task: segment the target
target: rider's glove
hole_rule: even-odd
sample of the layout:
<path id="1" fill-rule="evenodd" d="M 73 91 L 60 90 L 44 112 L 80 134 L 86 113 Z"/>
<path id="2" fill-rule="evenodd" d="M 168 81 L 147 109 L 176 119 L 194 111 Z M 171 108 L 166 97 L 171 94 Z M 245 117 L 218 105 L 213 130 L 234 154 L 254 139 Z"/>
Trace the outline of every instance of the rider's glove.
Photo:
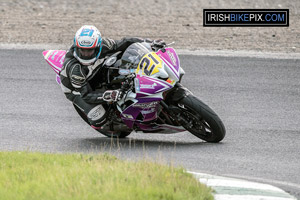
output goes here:
<path id="1" fill-rule="evenodd" d="M 122 97 L 123 96 L 121 91 L 119 90 L 108 90 L 104 92 L 103 96 L 103 100 L 105 101 L 112 102 L 119 101 Z"/>
<path id="2" fill-rule="evenodd" d="M 155 51 L 156 51 L 165 47 L 166 46 L 166 42 L 164 40 L 160 39 L 156 39 L 155 41 L 154 39 L 151 45 L 152 49 Z"/>

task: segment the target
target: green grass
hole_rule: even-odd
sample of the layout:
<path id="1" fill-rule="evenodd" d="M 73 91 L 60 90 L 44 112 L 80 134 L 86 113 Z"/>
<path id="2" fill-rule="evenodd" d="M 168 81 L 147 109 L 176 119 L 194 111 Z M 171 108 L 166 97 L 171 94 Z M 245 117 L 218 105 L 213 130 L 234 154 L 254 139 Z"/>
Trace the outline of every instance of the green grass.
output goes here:
<path id="1" fill-rule="evenodd" d="M 110 199 L 116 199 L 120 200 L 125 199 L 131 200 L 142 199 L 142 200 L 149 199 L 180 200 L 191 199 L 212 200 L 211 189 L 201 184 L 183 169 L 165 165 L 153 163 L 148 161 L 131 162 L 120 160 L 113 156 L 106 154 L 96 155 L 74 154 L 48 154 L 24 152 L 0 152 L 0 199 L 11 200 L 25 200 L 61 199 L 66 200 L 70 199 L 75 200 L 95 199 L 99 200 Z"/>

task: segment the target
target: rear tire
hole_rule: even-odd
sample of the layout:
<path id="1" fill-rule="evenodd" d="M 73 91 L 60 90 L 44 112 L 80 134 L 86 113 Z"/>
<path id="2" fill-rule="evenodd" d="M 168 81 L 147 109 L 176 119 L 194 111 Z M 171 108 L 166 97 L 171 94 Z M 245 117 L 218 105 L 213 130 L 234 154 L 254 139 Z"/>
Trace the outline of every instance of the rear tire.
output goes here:
<path id="1" fill-rule="evenodd" d="M 216 143 L 221 141 L 225 137 L 226 131 L 224 125 L 221 120 L 214 111 L 210 108 L 204 103 L 193 95 L 189 95 L 179 101 L 178 104 L 182 111 L 181 116 L 185 119 L 187 123 L 182 126 L 187 129 L 191 133 L 197 137 L 208 142 Z"/>
<path id="2" fill-rule="evenodd" d="M 93 129 L 104 135 L 111 138 L 111 137 L 114 138 L 124 138 L 128 136 L 131 132 L 127 131 L 119 132 L 108 132 L 101 130 L 97 129 Z M 90 126 L 90 124 L 87 117 L 84 112 L 82 112 L 74 103 L 73 105 L 74 107 L 77 112 L 84 121 Z"/>

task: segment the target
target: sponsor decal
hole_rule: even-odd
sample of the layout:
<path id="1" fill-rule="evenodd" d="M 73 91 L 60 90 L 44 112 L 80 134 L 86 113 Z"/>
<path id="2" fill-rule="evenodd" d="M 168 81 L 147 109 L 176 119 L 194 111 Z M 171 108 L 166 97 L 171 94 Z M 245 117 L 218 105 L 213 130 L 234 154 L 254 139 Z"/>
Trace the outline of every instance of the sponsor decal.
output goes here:
<path id="1" fill-rule="evenodd" d="M 158 101 L 154 101 L 154 102 L 141 103 L 137 103 L 131 106 L 135 107 L 139 107 L 144 109 L 147 108 L 152 108 L 156 107 L 157 103 L 158 104 L 160 103 Z"/>
<path id="2" fill-rule="evenodd" d="M 155 108 L 151 108 L 150 110 L 143 110 L 140 112 L 144 115 L 152 113 L 156 111 Z"/>
<path id="3" fill-rule="evenodd" d="M 144 84 L 140 84 L 140 88 L 143 89 L 155 89 L 155 85 L 156 86 L 158 85 L 155 83 L 151 84 L 153 85 Z"/>
<path id="4" fill-rule="evenodd" d="M 167 82 L 172 85 L 175 83 L 175 80 L 167 79 Z"/>
<path id="5" fill-rule="evenodd" d="M 87 46 L 91 45 L 92 43 L 93 42 L 86 40 L 82 40 L 84 41 L 80 41 L 80 45 Z"/>
<path id="6" fill-rule="evenodd" d="M 289 26 L 289 9 L 203 9 L 203 26 L 260 26 Z"/>
<path id="7" fill-rule="evenodd" d="M 169 56 L 173 65 L 175 66 L 177 63 L 176 64 L 176 59 L 173 53 L 168 50 L 167 49 L 167 53 Z"/>

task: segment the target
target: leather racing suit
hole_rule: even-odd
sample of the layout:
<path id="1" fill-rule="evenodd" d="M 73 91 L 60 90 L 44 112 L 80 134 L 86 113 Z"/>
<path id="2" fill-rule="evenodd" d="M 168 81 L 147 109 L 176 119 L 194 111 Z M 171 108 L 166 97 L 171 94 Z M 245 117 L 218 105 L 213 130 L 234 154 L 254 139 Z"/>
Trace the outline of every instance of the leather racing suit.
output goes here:
<path id="1" fill-rule="evenodd" d="M 105 75 L 99 78 L 103 80 L 98 80 L 101 71 L 101 67 L 104 63 L 105 57 L 119 51 L 124 52 L 128 46 L 136 42 L 152 42 L 139 38 L 124 38 L 120 40 L 115 40 L 107 38 L 103 38 L 102 50 L 99 58 L 93 65 L 87 66 L 81 65 L 79 61 L 73 55 L 75 46 L 73 46 L 69 49 L 66 55 L 60 75 L 61 83 L 61 87 L 67 98 L 78 108 L 85 113 L 91 126 L 96 129 L 101 127 L 105 122 L 105 114 L 106 112 L 104 104 L 107 102 L 103 100 L 103 94 L 105 93 L 106 89 L 103 88 L 95 90 L 91 87 L 90 82 L 98 73 L 97 81 L 102 82 L 106 82 Z"/>

